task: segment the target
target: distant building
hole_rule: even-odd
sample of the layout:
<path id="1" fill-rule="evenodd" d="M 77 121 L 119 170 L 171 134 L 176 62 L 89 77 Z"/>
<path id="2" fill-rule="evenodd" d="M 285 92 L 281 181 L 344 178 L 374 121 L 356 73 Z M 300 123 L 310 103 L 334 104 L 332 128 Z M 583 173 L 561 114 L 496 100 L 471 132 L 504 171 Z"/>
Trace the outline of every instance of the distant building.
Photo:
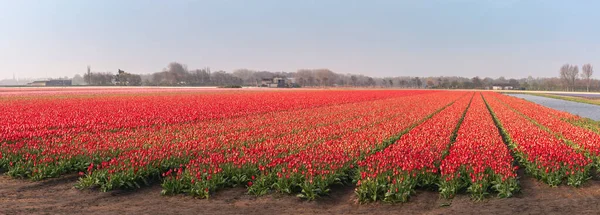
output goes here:
<path id="1" fill-rule="evenodd" d="M 46 81 L 36 81 L 32 82 L 27 84 L 29 86 L 46 86 Z"/>
<path id="2" fill-rule="evenodd" d="M 72 80 L 48 80 L 46 81 L 36 81 L 26 84 L 29 86 L 71 86 L 72 84 Z"/>
<path id="3" fill-rule="evenodd" d="M 273 86 L 276 87 L 281 88 L 286 87 L 286 78 L 274 78 L 273 81 Z"/>
<path id="4" fill-rule="evenodd" d="M 294 78 L 276 77 L 272 79 L 263 79 L 257 84 L 259 88 L 260 87 L 279 88 L 284 88 L 297 87 L 296 83 Z"/>
<path id="5" fill-rule="evenodd" d="M 514 87 L 510 84 L 494 84 L 492 87 L 493 90 L 512 90 Z"/>
<path id="6" fill-rule="evenodd" d="M 258 87 L 270 87 L 271 85 L 272 83 L 273 85 L 273 79 L 264 79 L 266 78 L 262 79 L 258 84 Z"/>

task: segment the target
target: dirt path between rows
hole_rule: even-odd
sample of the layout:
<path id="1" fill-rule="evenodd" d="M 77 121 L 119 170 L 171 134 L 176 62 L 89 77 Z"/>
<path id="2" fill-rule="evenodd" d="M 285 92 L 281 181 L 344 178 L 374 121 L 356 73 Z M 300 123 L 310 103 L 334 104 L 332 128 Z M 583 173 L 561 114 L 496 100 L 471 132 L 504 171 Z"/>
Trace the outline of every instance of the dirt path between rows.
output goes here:
<path id="1" fill-rule="evenodd" d="M 452 200 L 440 199 L 438 193 L 434 191 L 418 190 L 409 203 L 399 204 L 373 203 L 360 205 L 356 203 L 353 187 L 340 187 L 332 189 L 331 195 L 311 202 L 301 200 L 293 196 L 276 194 L 259 197 L 246 195 L 244 188 L 230 188 L 219 191 L 209 200 L 181 196 L 165 197 L 160 195 L 161 187 L 157 185 L 133 191 L 114 191 L 105 193 L 93 190 L 79 190 L 73 187 L 77 179 L 76 175 L 69 176 L 37 182 L 10 178 L 6 176 L 0 176 L 0 214 L 259 214 L 263 215 L 270 214 L 596 214 L 600 213 L 600 179 L 589 180 L 581 189 L 564 186 L 552 188 L 520 173 L 522 192 L 513 198 L 501 199 L 492 196 L 482 202 L 472 202 L 466 194 L 461 194 Z"/>

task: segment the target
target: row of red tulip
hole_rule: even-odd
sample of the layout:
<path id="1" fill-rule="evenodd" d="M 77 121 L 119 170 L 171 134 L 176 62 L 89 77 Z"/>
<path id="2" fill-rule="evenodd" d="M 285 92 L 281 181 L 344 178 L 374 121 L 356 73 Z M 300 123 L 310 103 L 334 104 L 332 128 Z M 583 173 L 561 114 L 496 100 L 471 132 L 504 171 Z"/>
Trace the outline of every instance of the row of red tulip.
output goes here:
<path id="1" fill-rule="evenodd" d="M 577 117 L 572 118 L 562 119 L 564 120 L 575 125 L 580 127 L 585 128 L 594 132 L 598 134 L 600 134 L 600 121 L 595 121 L 591 119 L 587 118 Z"/>
<path id="2" fill-rule="evenodd" d="M 497 99 L 503 95 L 487 93 L 485 95 L 486 101 L 495 116 L 500 127 L 504 133 L 509 145 L 518 159 L 520 164 L 525 167 L 526 172 L 552 186 L 556 186 L 566 180 L 569 185 L 578 186 L 588 178 L 589 172 L 592 162 L 581 153 L 579 153 L 562 140 L 557 138 L 552 134 L 543 130 L 538 126 L 524 117 L 520 115 Z"/>
<path id="3" fill-rule="evenodd" d="M 490 113 L 487 108 L 481 95 L 478 93 L 474 97 L 457 134 L 456 140 L 452 145 L 447 156 L 442 161 L 440 168 L 441 175 L 440 186 L 440 194 L 447 198 L 454 196 L 460 189 L 467 188 L 473 199 L 482 199 L 490 187 L 497 191 L 500 197 L 508 197 L 518 190 L 518 184 L 516 180 L 516 171 L 517 167 L 513 165 L 513 159 L 508 148 L 504 143 Z"/>
<path id="4" fill-rule="evenodd" d="M 360 178 L 357 184 L 356 192 L 361 201 L 373 201 L 382 200 L 390 202 L 405 202 L 414 191 L 415 187 L 431 186 L 436 184 L 439 178 L 438 169 L 444 154 L 448 149 L 452 135 L 458 127 L 460 121 L 463 117 L 474 94 L 470 93 L 442 111 L 404 135 L 392 145 L 381 151 L 369 156 L 364 160 L 358 163 Z"/>
<path id="5" fill-rule="evenodd" d="M 563 138 L 567 139 L 576 149 L 582 148 L 589 157 L 593 159 L 596 166 L 600 166 L 600 134 L 594 132 L 590 130 L 569 123 L 568 120 L 577 117 L 567 113 L 549 108 L 530 102 L 520 99 L 508 96 L 497 96 L 497 98 L 516 110 L 533 120 L 542 126 L 557 134 Z"/>

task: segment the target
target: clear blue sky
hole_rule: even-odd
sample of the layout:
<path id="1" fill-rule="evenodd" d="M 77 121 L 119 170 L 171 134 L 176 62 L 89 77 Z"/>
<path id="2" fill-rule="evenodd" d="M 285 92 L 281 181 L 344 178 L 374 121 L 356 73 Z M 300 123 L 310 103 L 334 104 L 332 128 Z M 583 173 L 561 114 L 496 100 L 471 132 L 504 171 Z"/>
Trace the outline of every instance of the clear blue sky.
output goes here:
<path id="1" fill-rule="evenodd" d="M 149 73 L 159 71 L 172 61 L 187 64 L 190 69 L 206 67 L 229 71 L 239 68 L 276 71 L 295 71 L 300 68 L 328 68 L 339 73 L 357 73 L 375 76 L 433 76 L 444 75 L 505 77 L 557 76 L 559 67 L 565 63 L 579 64 L 592 63 L 600 70 L 600 1 L 505 0 L 381 1 L 323 0 L 216 0 L 212 1 L 156 0 L 86 0 L 2 1 L 0 8 L 0 78 L 11 78 L 13 73 L 19 77 L 70 76 L 85 72 L 87 65 L 91 65 L 93 71 L 115 71 L 120 68 L 133 73 Z"/>

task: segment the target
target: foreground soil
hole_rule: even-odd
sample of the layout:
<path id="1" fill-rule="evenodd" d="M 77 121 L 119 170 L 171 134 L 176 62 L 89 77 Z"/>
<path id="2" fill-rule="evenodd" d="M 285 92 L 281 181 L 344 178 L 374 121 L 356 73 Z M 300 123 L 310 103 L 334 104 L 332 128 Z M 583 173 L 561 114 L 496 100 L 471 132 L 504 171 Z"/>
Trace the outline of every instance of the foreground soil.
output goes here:
<path id="1" fill-rule="evenodd" d="M 451 200 L 440 199 L 436 191 L 418 190 L 410 202 L 402 204 L 373 203 L 367 204 L 358 204 L 353 191 L 354 187 L 339 187 L 332 189 L 331 195 L 311 202 L 301 200 L 293 196 L 276 194 L 259 197 L 246 195 L 244 188 L 232 188 L 219 191 L 209 200 L 180 196 L 165 197 L 160 195 L 161 187 L 157 185 L 134 191 L 114 191 L 105 193 L 93 190 L 79 190 L 73 187 L 77 179 L 77 174 L 38 182 L 10 178 L 6 176 L 0 176 L 0 214 L 242 214 L 400 214 L 598 214 L 600 210 L 600 179 L 591 179 L 583 187 L 577 188 L 563 186 L 552 188 L 520 173 L 522 192 L 513 198 L 501 199 L 491 196 L 483 202 L 472 202 L 466 194 L 461 194 Z"/>

